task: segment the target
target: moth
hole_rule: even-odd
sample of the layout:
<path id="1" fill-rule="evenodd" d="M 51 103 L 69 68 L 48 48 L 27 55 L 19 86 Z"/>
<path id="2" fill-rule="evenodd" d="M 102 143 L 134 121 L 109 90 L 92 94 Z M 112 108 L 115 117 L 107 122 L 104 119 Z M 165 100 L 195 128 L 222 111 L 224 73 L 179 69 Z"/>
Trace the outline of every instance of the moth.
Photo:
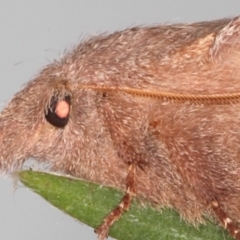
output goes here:
<path id="1" fill-rule="evenodd" d="M 119 204 L 104 218 L 102 224 L 95 230 L 100 240 L 106 239 L 110 228 L 130 206 L 132 198 L 136 196 L 158 207 L 165 206 L 175 208 L 185 220 L 194 223 L 202 222 L 204 216 L 213 216 L 236 239 L 240 239 L 240 79 L 240 16 L 235 18 L 195 23 L 136 27 L 106 35 L 102 34 L 86 39 L 59 59 L 48 65 L 20 91 L 16 94 L 0 114 L 0 168 L 2 172 L 11 172 L 21 167 L 25 160 L 31 158 L 50 164 L 53 170 L 98 183 L 123 189 L 125 193 Z"/>

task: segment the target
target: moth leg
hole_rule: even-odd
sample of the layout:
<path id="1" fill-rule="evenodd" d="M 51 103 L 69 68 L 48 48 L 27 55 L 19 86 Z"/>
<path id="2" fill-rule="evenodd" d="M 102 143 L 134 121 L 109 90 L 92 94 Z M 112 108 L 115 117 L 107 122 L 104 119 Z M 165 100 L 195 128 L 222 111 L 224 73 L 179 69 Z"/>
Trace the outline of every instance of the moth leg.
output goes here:
<path id="1" fill-rule="evenodd" d="M 135 164 L 131 163 L 132 164 L 129 164 L 128 172 L 126 180 L 126 192 L 118 206 L 109 213 L 105 218 L 102 223 L 99 227 L 95 229 L 95 231 L 98 235 L 99 240 L 103 240 L 107 238 L 110 227 L 121 217 L 124 212 L 125 211 L 129 210 L 130 205 L 133 197 L 136 195 L 135 182 L 135 177 L 136 169 Z"/>
<path id="2" fill-rule="evenodd" d="M 234 239 L 239 240 L 240 240 L 240 230 L 226 214 L 221 208 L 221 207 L 217 201 L 212 201 L 212 207 L 221 224 L 222 224 L 224 228 L 228 230 L 229 233 Z"/>

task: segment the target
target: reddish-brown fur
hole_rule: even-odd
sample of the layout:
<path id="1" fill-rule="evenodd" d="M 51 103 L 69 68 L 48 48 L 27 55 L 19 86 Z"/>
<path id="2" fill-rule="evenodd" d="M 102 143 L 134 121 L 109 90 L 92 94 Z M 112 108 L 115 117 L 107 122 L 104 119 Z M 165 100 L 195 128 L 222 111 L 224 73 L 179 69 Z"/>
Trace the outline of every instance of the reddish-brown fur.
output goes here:
<path id="1" fill-rule="evenodd" d="M 25 160 L 30 157 L 52 164 L 52 169 L 91 181 L 120 188 L 125 190 L 126 179 L 133 179 L 127 185 L 126 194 L 116 213 L 127 207 L 136 191 L 137 196 L 159 206 L 168 206 L 176 208 L 184 218 L 193 223 L 201 222 L 204 215 L 213 215 L 223 224 L 236 239 L 240 239 L 237 226 L 240 219 L 240 62 L 240 17 L 238 18 L 196 23 L 187 25 L 163 25 L 152 27 L 133 28 L 107 35 L 97 36 L 81 43 L 61 59 L 47 66 L 22 91 L 18 92 L 0 115 L 0 169 L 8 172 L 20 167 Z M 56 102 L 70 98 L 70 112 L 67 121 L 60 127 L 56 127 L 47 121 L 45 116 L 50 106 L 53 96 Z M 134 178 L 129 171 L 133 166 L 136 172 Z M 98 230 L 101 240 L 106 236 L 107 232 L 101 236 Z"/>

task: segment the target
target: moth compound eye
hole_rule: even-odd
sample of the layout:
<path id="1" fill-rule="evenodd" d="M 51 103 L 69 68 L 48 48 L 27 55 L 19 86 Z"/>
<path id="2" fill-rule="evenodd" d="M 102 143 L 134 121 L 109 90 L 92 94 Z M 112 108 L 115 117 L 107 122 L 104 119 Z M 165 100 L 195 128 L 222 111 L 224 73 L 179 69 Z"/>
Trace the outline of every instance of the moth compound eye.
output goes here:
<path id="1" fill-rule="evenodd" d="M 66 96 L 63 98 L 59 99 L 55 96 L 53 96 L 50 102 L 50 104 L 45 114 L 45 117 L 48 122 L 54 126 L 58 128 L 64 128 L 68 122 L 69 120 L 70 109 L 71 101 L 70 96 Z"/>

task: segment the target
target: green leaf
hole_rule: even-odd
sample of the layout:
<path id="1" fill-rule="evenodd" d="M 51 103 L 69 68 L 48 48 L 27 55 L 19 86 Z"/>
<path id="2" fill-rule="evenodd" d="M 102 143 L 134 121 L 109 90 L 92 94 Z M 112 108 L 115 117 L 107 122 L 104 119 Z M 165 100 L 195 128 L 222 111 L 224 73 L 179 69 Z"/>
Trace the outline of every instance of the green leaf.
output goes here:
<path id="1" fill-rule="evenodd" d="M 46 173 L 31 171 L 21 171 L 19 175 L 21 182 L 28 187 L 41 196 L 53 205 L 68 214 L 82 222 L 94 228 L 98 226 L 106 215 L 118 204 L 124 193 L 112 188 L 106 187 L 76 179 Z M 134 200 L 129 211 L 124 214 L 119 221 L 114 224 L 110 231 L 110 236 L 120 240 L 169 240 L 181 239 L 192 240 L 208 240 L 232 239 L 222 228 L 208 221 L 205 225 L 201 224 L 196 228 L 182 220 L 178 214 L 173 209 L 164 209 L 160 211 L 147 206 L 144 207 Z"/>

